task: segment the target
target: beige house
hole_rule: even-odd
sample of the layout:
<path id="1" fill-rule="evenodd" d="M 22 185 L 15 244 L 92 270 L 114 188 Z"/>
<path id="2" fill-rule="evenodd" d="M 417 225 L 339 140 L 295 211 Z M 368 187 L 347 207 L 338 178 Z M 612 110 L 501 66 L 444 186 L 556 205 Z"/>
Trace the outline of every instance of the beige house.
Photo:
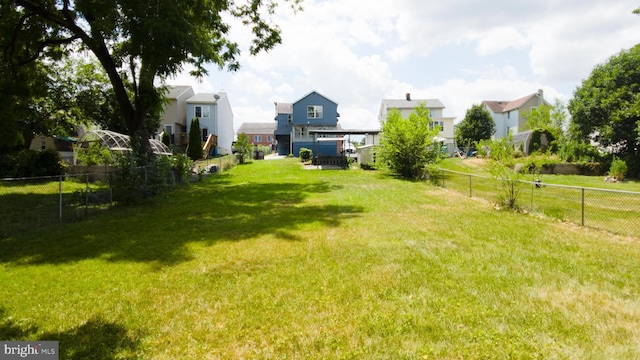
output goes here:
<path id="1" fill-rule="evenodd" d="M 403 118 L 406 118 L 423 102 L 429 110 L 429 115 L 433 125 L 434 126 L 438 125 L 441 129 L 437 140 L 443 142 L 449 149 L 454 150 L 454 123 L 455 117 L 444 117 L 443 112 L 445 107 L 441 101 L 437 99 L 412 99 L 410 94 L 406 93 L 405 99 L 383 99 L 381 103 L 378 117 L 381 124 L 386 118 L 389 112 L 393 109 L 398 110 Z"/>
<path id="2" fill-rule="evenodd" d="M 158 131 L 158 136 L 159 140 L 163 131 L 167 132 L 171 137 L 171 143 L 178 145 L 186 145 L 187 141 L 187 115 L 186 108 L 187 100 L 195 95 L 191 86 L 169 86 L 166 96 L 167 102 L 164 107 L 160 122 L 160 127 Z"/>
<path id="3" fill-rule="evenodd" d="M 73 147 L 77 139 L 66 137 L 54 137 L 38 134 L 32 140 L 29 149 L 37 151 L 50 150 L 54 150 L 59 153 L 61 158 L 65 163 L 72 164 L 73 162 L 74 154 Z"/>

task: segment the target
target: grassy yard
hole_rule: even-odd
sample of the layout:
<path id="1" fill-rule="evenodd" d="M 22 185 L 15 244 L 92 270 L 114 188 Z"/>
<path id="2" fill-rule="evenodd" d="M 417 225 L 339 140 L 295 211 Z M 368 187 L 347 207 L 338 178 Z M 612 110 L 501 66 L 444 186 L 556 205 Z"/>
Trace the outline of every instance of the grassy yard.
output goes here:
<path id="1" fill-rule="evenodd" d="M 640 181 L 634 179 L 630 179 L 626 181 L 617 183 L 607 182 L 604 181 L 604 176 L 590 176 L 570 175 L 542 174 L 537 177 L 547 183 L 561 185 L 594 188 L 599 188 L 613 190 L 620 190 L 625 191 L 640 192 Z M 474 174 L 482 176 L 491 176 L 487 165 L 488 161 L 483 159 L 475 158 L 462 159 L 458 158 L 448 158 L 441 162 L 441 167 L 445 169 Z"/>
<path id="2" fill-rule="evenodd" d="M 61 359 L 447 359 L 506 358 L 545 359 L 638 359 L 640 350 L 640 240 L 573 226 L 539 217 L 494 210 L 490 204 L 420 182 L 401 181 L 374 171 L 303 170 L 295 159 L 253 162 L 137 206 L 115 209 L 85 221 L 43 229 L 0 240 L 0 340 L 60 340 Z"/>

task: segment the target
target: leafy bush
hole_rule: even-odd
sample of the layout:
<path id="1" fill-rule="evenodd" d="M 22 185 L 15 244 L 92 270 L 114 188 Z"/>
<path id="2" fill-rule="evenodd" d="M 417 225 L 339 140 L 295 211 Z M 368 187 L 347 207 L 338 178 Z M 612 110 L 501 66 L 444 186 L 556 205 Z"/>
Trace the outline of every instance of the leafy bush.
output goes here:
<path id="1" fill-rule="evenodd" d="M 0 158 L 0 177 L 29 177 L 52 176 L 60 175 L 64 173 L 64 167 L 58 152 L 54 150 L 35 151 L 33 150 L 20 150 L 22 151 L 2 155 Z"/>
<path id="2" fill-rule="evenodd" d="M 189 157 L 184 154 L 175 154 L 171 159 L 171 169 L 173 172 L 175 178 L 175 182 L 179 184 L 184 182 L 185 179 L 188 179 L 188 177 L 191 173 L 193 168 L 193 161 Z"/>
<path id="3" fill-rule="evenodd" d="M 301 161 L 306 162 L 310 161 L 312 156 L 312 150 L 302 147 L 299 152 L 299 156 L 301 159 Z"/>
<path id="4" fill-rule="evenodd" d="M 164 131 L 162 133 L 161 139 L 162 143 L 170 147 L 171 147 L 171 136 L 168 132 Z"/>
<path id="5" fill-rule="evenodd" d="M 596 162 L 601 159 L 601 155 L 597 147 L 582 141 L 578 141 L 565 138 L 560 141 L 558 155 L 563 161 L 572 162 Z"/>
<path id="6" fill-rule="evenodd" d="M 90 144 L 87 148 L 82 148 L 78 150 L 77 155 L 77 160 L 79 164 L 91 166 L 94 165 L 110 165 L 114 162 L 110 151 L 107 147 L 103 147 L 100 143 L 95 142 Z"/>
<path id="7" fill-rule="evenodd" d="M 619 181 L 623 180 L 625 175 L 626 175 L 628 168 L 626 162 L 623 160 L 618 158 L 614 158 L 611 164 L 609 172 L 609 175 Z"/>
<path id="8" fill-rule="evenodd" d="M 249 136 L 244 133 L 239 133 L 237 140 L 234 145 L 234 149 L 239 163 L 242 164 L 246 161 L 250 160 L 253 148 L 253 147 L 250 141 Z"/>
<path id="9" fill-rule="evenodd" d="M 174 183 L 173 170 L 175 166 L 179 166 L 181 171 L 185 171 L 188 161 L 182 158 L 175 160 L 166 156 L 154 156 L 147 165 L 143 167 L 137 166 L 137 156 L 133 153 L 127 153 L 116 158 L 116 169 L 115 176 L 112 182 L 114 194 L 114 200 L 127 204 L 139 202 L 139 201 L 168 190 Z"/>

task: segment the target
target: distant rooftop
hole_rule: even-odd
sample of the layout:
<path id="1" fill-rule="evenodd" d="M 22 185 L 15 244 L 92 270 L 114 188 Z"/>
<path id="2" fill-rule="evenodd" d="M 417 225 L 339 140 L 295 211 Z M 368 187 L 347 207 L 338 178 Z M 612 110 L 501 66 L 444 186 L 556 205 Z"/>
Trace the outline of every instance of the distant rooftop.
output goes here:
<path id="1" fill-rule="evenodd" d="M 240 128 L 238 129 L 237 134 L 243 133 L 248 134 L 270 134 L 274 133 L 277 124 L 275 122 L 263 123 L 252 122 L 252 123 L 245 122 L 241 124 Z"/>
<path id="2" fill-rule="evenodd" d="M 417 107 L 421 103 L 425 103 L 427 108 L 435 109 L 434 108 L 440 109 L 444 109 L 445 107 L 442 102 L 438 99 L 409 99 L 411 100 L 403 99 L 382 99 L 382 105 L 389 109 L 393 108 L 398 109 L 413 109 Z"/>

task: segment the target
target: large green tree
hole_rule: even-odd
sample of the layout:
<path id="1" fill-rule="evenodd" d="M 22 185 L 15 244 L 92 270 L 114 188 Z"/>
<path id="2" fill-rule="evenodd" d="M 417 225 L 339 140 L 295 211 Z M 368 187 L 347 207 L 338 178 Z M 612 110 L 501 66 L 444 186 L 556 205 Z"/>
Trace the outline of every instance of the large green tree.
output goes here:
<path id="1" fill-rule="evenodd" d="M 193 76 L 204 76 L 207 72 L 204 66 L 209 63 L 231 70 L 238 69 L 239 44 L 228 39 L 230 18 L 239 18 L 245 26 L 251 27 L 253 37 L 249 52 L 255 54 L 269 49 L 281 42 L 280 29 L 269 21 L 277 5 L 277 0 L 248 0 L 240 4 L 229 0 L 194 0 L 190 1 L 158 0 L 150 1 L 124 0 L 0 0 L 1 36 L 4 59 L 17 67 L 41 58 L 51 58 L 81 51 L 93 54 L 104 69 L 112 86 L 115 98 L 131 138 L 132 146 L 143 163 L 150 153 L 149 133 L 145 126 L 148 114 L 161 107 L 163 95 L 154 83 L 181 71 L 186 64 L 194 65 Z M 301 0 L 289 0 L 295 7 Z"/>
<path id="2" fill-rule="evenodd" d="M 439 153 L 433 142 L 440 130 L 437 126 L 430 129 L 431 120 L 429 116 L 429 110 L 424 103 L 420 103 L 418 107 L 407 118 L 403 118 L 398 110 L 391 110 L 382 125 L 382 134 L 380 152 L 383 161 L 389 165 L 390 169 L 405 178 L 419 178 L 423 176 L 427 165 L 437 162 Z"/>
<path id="3" fill-rule="evenodd" d="M 531 130 L 541 129 L 549 131 L 553 135 L 555 139 L 559 139 L 564 135 L 568 120 L 566 109 L 566 106 L 557 98 L 554 105 L 542 104 L 528 111 L 523 113 L 523 115 L 527 120 L 527 128 Z"/>
<path id="4" fill-rule="evenodd" d="M 458 146 L 466 146 L 467 143 L 473 144 L 478 141 L 490 139 L 495 132 L 495 123 L 487 109 L 481 104 L 475 104 L 469 109 L 468 109 L 463 120 L 456 126 L 454 137 Z"/>
<path id="5" fill-rule="evenodd" d="M 636 156 L 640 145 L 638 123 L 640 119 L 640 44 L 611 57 L 608 61 L 595 67 L 588 78 L 575 90 L 573 99 L 568 103 L 568 109 L 571 115 L 572 127 L 583 139 L 593 138 L 602 146 L 611 148 L 619 157 Z"/>

